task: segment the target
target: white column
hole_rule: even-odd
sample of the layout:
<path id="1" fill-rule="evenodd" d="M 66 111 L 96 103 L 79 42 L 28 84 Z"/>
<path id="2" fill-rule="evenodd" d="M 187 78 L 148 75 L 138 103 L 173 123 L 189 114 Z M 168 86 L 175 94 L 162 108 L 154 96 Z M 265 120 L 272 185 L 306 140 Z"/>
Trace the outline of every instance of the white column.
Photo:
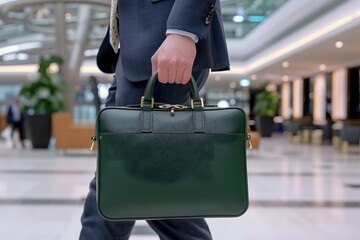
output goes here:
<path id="1" fill-rule="evenodd" d="M 314 86 L 313 101 L 314 105 L 313 112 L 313 118 L 314 124 L 318 124 L 321 125 L 325 123 L 326 123 L 326 78 L 325 74 L 319 74 L 315 76 L 314 81 Z"/>
<path id="2" fill-rule="evenodd" d="M 303 95 L 304 91 L 304 82 L 302 78 L 298 78 L 293 81 L 293 117 L 295 118 L 299 118 L 303 117 L 303 107 L 304 97 Z"/>
<path id="3" fill-rule="evenodd" d="M 331 103 L 332 109 L 331 114 L 332 120 L 342 120 L 347 118 L 347 95 L 348 97 L 347 86 L 348 82 L 347 81 L 347 69 L 343 68 L 334 71 L 332 77 L 332 92 Z"/>
<path id="4" fill-rule="evenodd" d="M 65 99 L 66 111 L 72 111 L 73 105 L 73 96 L 76 80 L 79 79 L 80 68 L 84 57 L 83 54 L 89 41 L 88 34 L 91 28 L 91 24 L 92 10 L 90 5 L 84 4 L 79 5 L 78 15 L 78 19 L 76 31 L 77 34 L 72 48 L 68 52 L 68 41 L 66 32 L 65 9 L 64 3 L 57 3 L 56 8 L 56 35 L 57 41 L 58 51 L 62 58 L 63 58 L 64 62 L 60 70 L 66 84 Z"/>
<path id="5" fill-rule="evenodd" d="M 283 118 L 284 119 L 290 119 L 292 110 L 290 105 L 291 99 L 291 94 L 290 83 L 288 82 L 284 82 L 282 83 L 281 94 L 281 115 Z"/>

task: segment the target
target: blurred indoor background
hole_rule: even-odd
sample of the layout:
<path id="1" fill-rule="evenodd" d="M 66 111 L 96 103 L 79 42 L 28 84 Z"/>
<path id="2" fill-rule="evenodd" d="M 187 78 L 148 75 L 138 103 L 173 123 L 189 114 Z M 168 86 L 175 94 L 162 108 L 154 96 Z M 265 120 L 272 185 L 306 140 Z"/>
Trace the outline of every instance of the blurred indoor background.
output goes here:
<path id="1" fill-rule="evenodd" d="M 239 218 L 221 219 L 207 219 L 215 240 L 265 239 L 292 240 L 311 238 L 318 240 L 359 239 L 358 225 L 360 218 L 360 154 L 360 0 L 220 0 L 231 63 L 231 71 L 213 72 L 201 92 L 206 104 L 216 104 L 220 107 L 238 106 L 247 113 L 251 130 L 253 149 L 248 151 L 248 163 L 250 202 L 249 211 Z M 78 238 L 83 202 L 96 169 L 96 151 L 89 150 L 96 114 L 104 105 L 113 76 L 99 71 L 95 60 L 98 48 L 108 28 L 110 1 L 90 0 L 0 0 L 0 240 L 73 240 Z M 20 135 L 17 131 L 12 142 L 6 118 L 9 106 L 19 97 L 20 107 L 25 117 L 23 147 L 20 142 Z M 135 227 L 131 239 L 150 240 L 158 239 L 145 222 L 139 221 Z"/>

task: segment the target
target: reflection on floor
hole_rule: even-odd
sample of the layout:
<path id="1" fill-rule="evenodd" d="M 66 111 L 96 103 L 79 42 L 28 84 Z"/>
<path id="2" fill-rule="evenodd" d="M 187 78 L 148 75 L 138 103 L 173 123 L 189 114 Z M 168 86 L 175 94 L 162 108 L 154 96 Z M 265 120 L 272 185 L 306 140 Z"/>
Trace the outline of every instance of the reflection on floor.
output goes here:
<path id="1" fill-rule="evenodd" d="M 348 154 L 342 154 L 333 150 L 330 146 L 317 146 L 296 144 L 281 136 L 276 136 L 269 139 L 261 139 L 260 150 L 248 152 L 249 187 L 251 204 L 246 214 L 238 218 L 226 219 L 207 219 L 215 240 L 256 240 L 260 239 L 293 240 L 315 239 L 320 240 L 336 240 L 341 239 L 354 240 L 359 238 L 360 207 L 360 160 L 358 151 L 353 151 Z M 95 173 L 95 154 L 87 152 L 67 152 L 23 150 L 8 150 L 0 141 L 0 239 L 9 240 L 77 240 L 79 235 L 83 200 L 87 193 L 89 183 Z M 154 240 L 158 238 L 144 221 L 138 221 L 130 240 Z"/>

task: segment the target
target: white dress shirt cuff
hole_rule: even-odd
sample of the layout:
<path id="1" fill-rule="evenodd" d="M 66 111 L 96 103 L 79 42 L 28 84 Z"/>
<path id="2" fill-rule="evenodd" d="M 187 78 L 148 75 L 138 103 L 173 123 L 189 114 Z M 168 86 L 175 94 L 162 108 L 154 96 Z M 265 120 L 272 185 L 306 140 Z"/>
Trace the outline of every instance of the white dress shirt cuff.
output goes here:
<path id="1" fill-rule="evenodd" d="M 166 34 L 166 35 L 175 34 L 181 35 L 189 37 L 193 39 L 195 43 L 197 43 L 199 39 L 198 36 L 192 33 L 186 31 L 175 29 L 167 29 Z"/>

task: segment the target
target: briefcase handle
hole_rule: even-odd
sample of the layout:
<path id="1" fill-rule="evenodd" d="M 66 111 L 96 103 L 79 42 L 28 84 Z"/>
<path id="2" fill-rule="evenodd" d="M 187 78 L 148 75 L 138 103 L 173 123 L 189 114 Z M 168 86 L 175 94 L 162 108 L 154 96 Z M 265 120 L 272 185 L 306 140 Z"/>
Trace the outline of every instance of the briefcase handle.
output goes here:
<path id="1" fill-rule="evenodd" d="M 151 77 L 148 81 L 146 87 L 144 91 L 144 95 L 141 99 L 141 106 L 144 110 L 148 110 L 152 109 L 154 105 L 154 101 L 153 94 L 155 83 L 157 82 L 158 78 L 158 72 L 156 71 Z M 200 111 L 202 110 L 204 106 L 203 100 L 204 99 L 200 98 L 198 87 L 192 75 L 190 79 L 190 80 L 187 85 L 188 85 L 191 97 L 191 107 L 196 111 Z"/>

